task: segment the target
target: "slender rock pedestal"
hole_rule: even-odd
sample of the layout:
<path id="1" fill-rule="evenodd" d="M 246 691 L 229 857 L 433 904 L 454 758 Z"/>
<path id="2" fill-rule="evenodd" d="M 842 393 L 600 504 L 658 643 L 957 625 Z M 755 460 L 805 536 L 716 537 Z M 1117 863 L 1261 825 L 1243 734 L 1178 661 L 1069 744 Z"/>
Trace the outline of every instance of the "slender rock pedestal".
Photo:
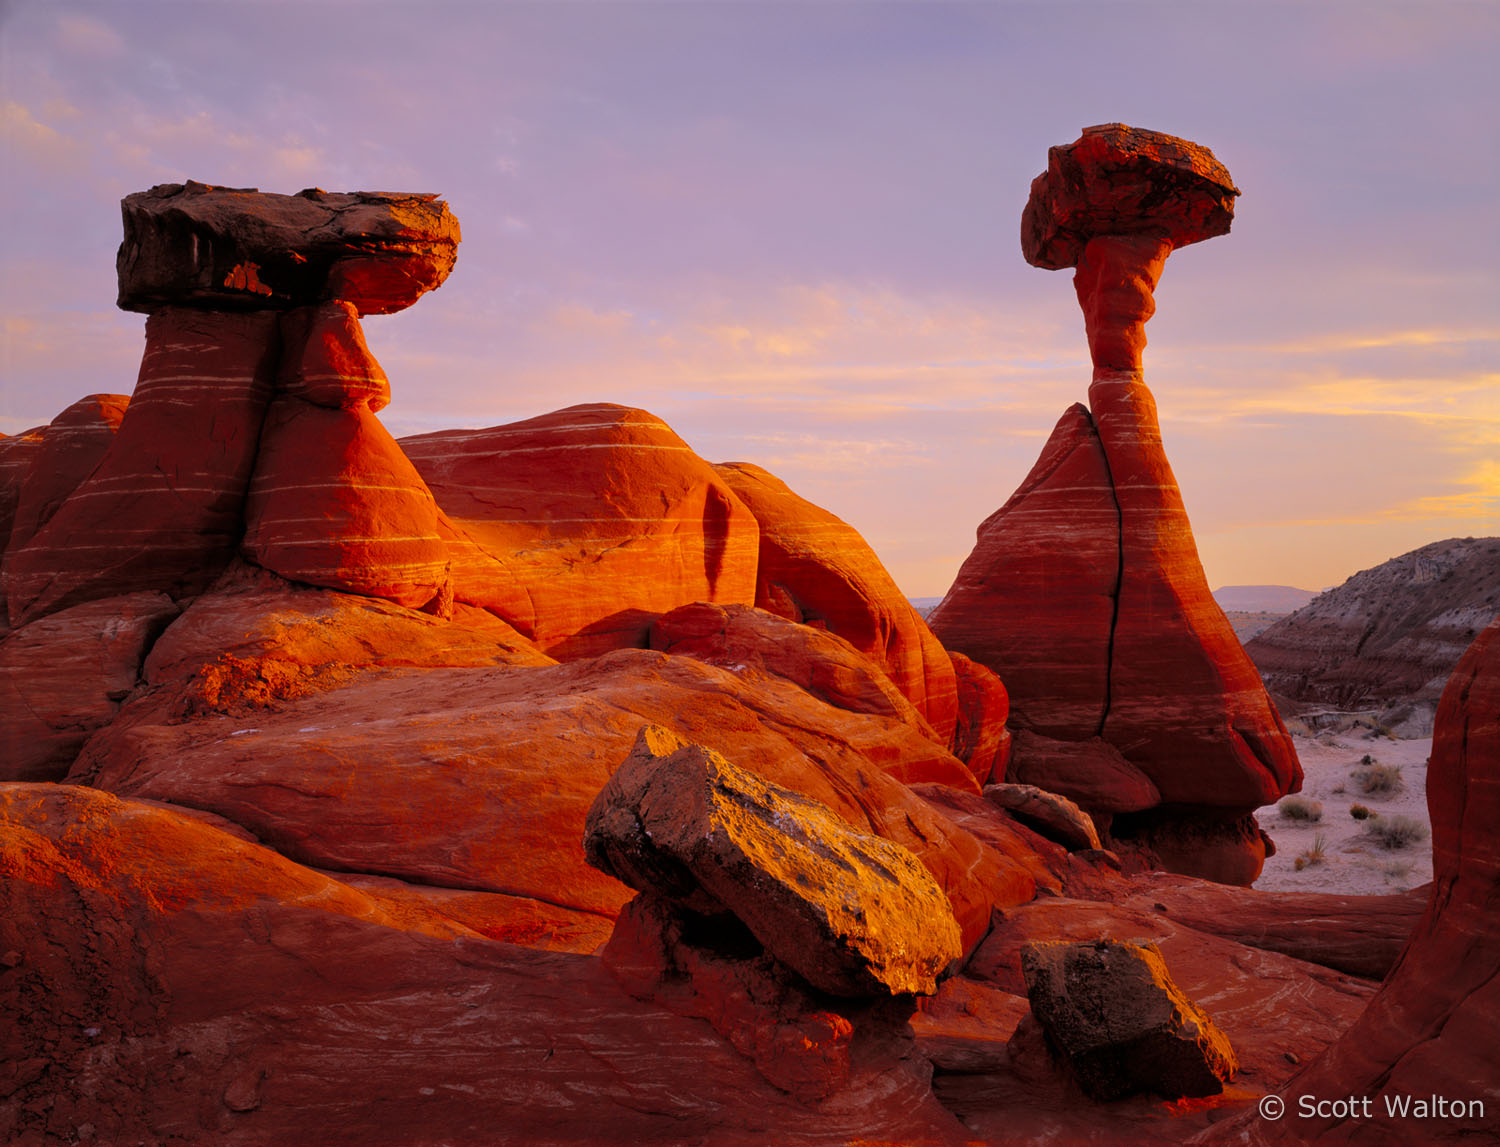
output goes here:
<path id="1" fill-rule="evenodd" d="M 1006 505 L 981 526 L 978 543 L 930 624 L 945 644 L 996 670 L 1012 694 L 1012 726 L 1067 743 L 1102 737 L 1160 791 L 1160 804 L 1150 808 L 1088 805 L 1093 777 L 1052 787 L 1112 821 L 1115 837 L 1139 836 L 1174 870 L 1247 885 L 1259 874 L 1266 847 L 1250 813 L 1300 786 L 1300 766 L 1282 721 L 1207 586 L 1177 482 L 1163 448 L 1154 399 L 1143 381 L 1141 363 L 1156 284 L 1173 249 L 1228 232 L 1238 190 L 1208 149 L 1159 133 L 1114 124 L 1086 129 L 1076 144 L 1051 149 L 1048 170 L 1035 180 L 1022 221 L 1022 248 L 1029 263 L 1048 269 L 1072 268 L 1094 367 L 1087 410 L 1077 405 L 1064 415 L 1032 473 Z M 1028 782 L 1028 755 L 1018 747 L 1009 779 Z"/>

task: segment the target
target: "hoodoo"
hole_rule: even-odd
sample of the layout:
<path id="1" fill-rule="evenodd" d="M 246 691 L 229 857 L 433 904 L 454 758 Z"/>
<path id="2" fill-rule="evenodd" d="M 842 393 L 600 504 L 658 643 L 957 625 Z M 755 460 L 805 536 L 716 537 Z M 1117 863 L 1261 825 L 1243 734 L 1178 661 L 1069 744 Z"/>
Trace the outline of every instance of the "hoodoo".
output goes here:
<path id="1" fill-rule="evenodd" d="M 148 314 L 145 351 L 136 389 L 102 460 L 31 537 L 12 541 L 3 575 L 11 622 L 16 625 L 82 602 L 146 590 L 193 596 L 208 587 L 242 546 L 260 563 L 296 579 L 419 605 L 439 599 L 446 580 L 446 550 L 436 534 L 436 506 L 415 470 L 372 416 L 389 397 L 383 374 L 363 344 L 358 315 L 398 311 L 443 282 L 455 260 L 459 224 L 436 196 L 307 191 L 291 196 L 189 183 L 158 186 L 122 201 L 125 235 L 117 259 L 120 307 Z M 295 455 L 297 482 L 283 474 L 288 455 Z M 274 542 L 265 536 L 267 519 L 277 523 Z"/>
<path id="2" fill-rule="evenodd" d="M 1076 404 L 1063 415 L 1031 473 L 1008 502 L 980 526 L 977 544 L 930 623 L 942 642 L 996 671 L 1011 691 L 1013 727 L 1067 743 L 1102 738 L 1159 790 L 1159 804 L 1152 808 L 1090 807 L 1113 821 L 1116 837 L 1139 836 L 1172 869 L 1239 884 L 1255 880 L 1266 848 L 1250 813 L 1300 786 L 1300 766 L 1282 720 L 1208 588 L 1178 486 L 1163 448 L 1154 400 L 1141 375 L 1145 323 L 1154 312 L 1153 290 L 1173 249 L 1228 232 L 1238 190 L 1207 148 L 1160 133 L 1111 124 L 1086 129 L 1075 144 L 1051 148 L 1048 170 L 1035 179 L 1021 224 L 1022 249 L 1029 263 L 1048 269 L 1072 268 L 1094 367 L 1088 408 Z M 1079 751 L 1076 789 L 1051 766 L 1047 784 L 1085 803 L 1101 787 L 1088 771 L 1099 753 Z M 1024 740 L 1009 764 L 1012 779 L 1029 780 Z"/>

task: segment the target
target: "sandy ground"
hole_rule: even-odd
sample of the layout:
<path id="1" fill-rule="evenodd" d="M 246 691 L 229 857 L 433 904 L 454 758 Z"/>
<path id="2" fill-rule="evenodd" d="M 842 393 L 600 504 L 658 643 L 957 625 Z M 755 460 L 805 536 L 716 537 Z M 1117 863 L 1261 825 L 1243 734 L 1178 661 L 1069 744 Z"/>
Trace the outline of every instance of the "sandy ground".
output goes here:
<path id="1" fill-rule="evenodd" d="M 1358 821 L 1350 815 L 1351 805 L 1362 804 L 1384 818 L 1399 815 L 1414 818 L 1427 827 L 1426 778 L 1431 739 L 1398 740 L 1356 729 L 1344 732 L 1294 737 L 1305 775 L 1301 796 L 1322 803 L 1321 819 L 1311 822 L 1292 819 L 1273 805 L 1256 813 L 1261 826 L 1274 839 L 1278 853 L 1268 860 L 1254 887 L 1270 890 L 1373 894 L 1407 890 L 1431 880 L 1432 854 L 1430 837 L 1395 850 L 1382 847 L 1367 830 L 1370 820 Z M 1377 764 L 1400 766 L 1402 787 L 1395 793 L 1364 793 L 1354 775 L 1367 755 Z M 1313 850 L 1317 837 L 1323 837 L 1323 860 L 1295 869 L 1296 860 Z"/>

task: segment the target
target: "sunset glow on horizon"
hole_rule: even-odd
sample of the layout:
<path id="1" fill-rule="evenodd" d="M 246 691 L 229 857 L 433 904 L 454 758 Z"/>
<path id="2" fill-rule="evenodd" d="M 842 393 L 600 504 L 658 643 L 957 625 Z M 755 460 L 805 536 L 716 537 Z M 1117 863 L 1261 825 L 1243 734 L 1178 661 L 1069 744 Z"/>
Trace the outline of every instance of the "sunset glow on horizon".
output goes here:
<path id="1" fill-rule="evenodd" d="M 1316 590 L 1432 540 L 1500 534 L 1500 231 L 1494 220 L 1500 153 L 1492 70 L 1500 40 L 1500 6 L 1490 4 L 1072 3 L 779 4 L 135 3 L 19 2 L 0 7 L 0 100 L 4 114 L 0 432 L 41 425 L 85 393 L 130 393 L 141 353 L 143 317 L 114 310 L 120 197 L 159 183 L 192 180 L 290 193 L 305 188 L 441 192 L 465 232 L 451 280 L 407 312 L 364 324 L 395 393 L 381 420 L 397 435 L 515 421 L 575 403 L 607 401 L 651 410 L 709 461 L 753 461 L 858 528 L 909 595 L 943 595 L 985 518 L 1021 483 L 1062 411 L 1086 398 L 1091 367 L 1070 272 L 1041 272 L 1022 261 L 1016 232 L 1032 178 L 1086 125 L 1117 121 L 1180 135 L 1212 149 L 1242 190 L 1232 234 L 1175 252 L 1158 287 L 1144 365 L 1210 584 L 1288 584 Z"/>

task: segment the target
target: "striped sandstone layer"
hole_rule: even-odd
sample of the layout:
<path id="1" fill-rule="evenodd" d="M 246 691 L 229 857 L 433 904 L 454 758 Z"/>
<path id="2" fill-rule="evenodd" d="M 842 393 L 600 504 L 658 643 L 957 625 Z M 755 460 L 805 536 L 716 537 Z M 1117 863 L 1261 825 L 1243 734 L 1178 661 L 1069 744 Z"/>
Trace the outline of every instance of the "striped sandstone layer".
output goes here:
<path id="1" fill-rule="evenodd" d="M 451 605 L 447 549 L 438 533 L 438 512 L 432 493 L 374 413 L 389 401 L 389 383 L 367 348 L 352 304 L 337 302 L 289 312 L 282 319 L 284 349 L 278 396 L 268 413 L 246 504 L 243 554 L 252 561 L 291 580 L 387 599 L 411 607 Z"/>
<path id="2" fill-rule="evenodd" d="M 245 494 L 255 462 L 262 422 L 273 391 L 279 347 L 276 314 L 267 312 L 226 313 L 167 306 L 149 316 L 139 381 L 113 441 L 97 468 L 23 547 L 12 546 L 6 557 L 5 580 L 10 618 L 14 625 L 89 600 L 151 589 L 177 597 L 202 592 L 235 553 L 242 533 Z"/>
<path id="3" fill-rule="evenodd" d="M 6 546 L 22 547 L 46 524 L 61 505 L 97 468 L 113 442 L 130 400 L 126 395 L 94 394 L 75 402 L 52 420 L 42 432 L 41 448 L 26 470 L 24 481 L 19 489 L 14 523 Z"/>
<path id="4" fill-rule="evenodd" d="M 517 423 L 476 431 L 447 431 L 404 438 L 399 444 L 433 492 L 450 523 L 456 599 L 494 609 L 553 656 L 566 659 L 646 644 L 648 627 L 657 615 L 691 602 L 753 603 L 759 530 L 755 519 L 725 481 L 661 420 L 644 411 L 603 403 L 571 407 Z"/>
<path id="5" fill-rule="evenodd" d="M 65 499 L 94 471 L 112 443 L 129 399 L 124 395 L 97 394 L 85 397 L 66 409 L 47 425 L 10 437 L 0 437 L 0 558 L 12 546 L 19 548 L 48 521 Z M 0 579 L 0 629 L 8 627 L 3 583 Z"/>
<path id="6" fill-rule="evenodd" d="M 827 628 L 873 659 L 930 724 L 942 743 L 950 743 L 959 711 L 956 675 L 948 654 L 855 529 L 832 514 L 803 499 L 763 468 L 747 463 L 729 463 L 714 467 L 759 523 L 759 555 L 753 601 L 757 607 L 801 623 Z"/>

